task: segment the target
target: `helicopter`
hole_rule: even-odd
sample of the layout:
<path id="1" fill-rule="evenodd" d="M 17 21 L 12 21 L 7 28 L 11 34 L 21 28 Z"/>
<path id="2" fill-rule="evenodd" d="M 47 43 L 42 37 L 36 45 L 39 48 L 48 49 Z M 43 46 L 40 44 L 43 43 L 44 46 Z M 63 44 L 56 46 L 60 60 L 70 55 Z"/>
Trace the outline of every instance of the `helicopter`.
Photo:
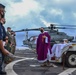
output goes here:
<path id="1" fill-rule="evenodd" d="M 61 55 L 59 59 L 55 60 L 56 59 L 51 59 L 51 62 L 57 62 L 62 63 L 63 61 L 63 64 L 65 60 L 66 65 L 69 67 L 76 67 L 76 41 L 72 41 L 74 40 L 74 37 L 72 36 L 70 36 L 63 32 L 59 32 L 58 29 L 76 29 L 76 27 L 71 26 L 71 24 L 69 27 L 57 26 L 53 25 L 55 24 L 50 24 L 50 26 L 48 27 L 43 27 L 44 29 L 44 31 L 48 31 L 48 32 L 51 37 L 50 39 L 51 39 L 50 43 L 53 48 L 54 44 L 57 44 L 62 42 L 64 38 L 65 39 L 66 39 L 71 42 L 72 42 L 71 46 L 68 45 L 63 48 L 63 50 L 61 50 Z M 27 36 L 26 40 L 23 40 L 23 44 L 25 45 L 29 45 L 29 47 L 33 48 L 31 49 L 36 49 L 36 41 L 35 43 L 36 39 L 37 41 L 38 35 L 30 36 L 32 37 L 28 38 L 28 31 L 34 31 L 32 30 L 37 31 L 41 30 L 39 29 L 41 28 L 35 28 L 33 29 L 24 29 L 16 31 L 14 32 L 21 32 L 25 31 L 26 33 L 26 38 Z M 64 55 L 66 56 L 63 56 Z"/>
<path id="2" fill-rule="evenodd" d="M 51 37 L 51 41 L 50 42 L 52 47 L 55 43 L 63 42 L 62 41 L 64 40 L 62 39 L 67 39 L 68 41 L 72 41 L 74 38 L 74 36 L 70 36 L 63 32 L 59 32 L 58 29 L 71 29 L 76 27 L 72 27 L 68 28 L 69 27 L 56 26 L 54 24 L 50 24 L 50 26 L 48 27 L 43 27 L 45 32 L 46 31 L 47 31 Z M 26 38 L 27 39 L 23 40 L 23 44 L 26 45 L 30 46 L 28 47 L 35 48 L 36 46 L 36 42 L 35 44 L 36 39 L 38 36 L 39 35 L 34 35 L 28 38 L 28 31 L 39 31 L 40 28 L 36 28 L 32 29 L 24 29 L 16 31 L 14 32 L 20 32 L 25 31 L 26 33 Z M 66 25 L 65 24 L 65 26 L 66 26 Z M 71 26 L 71 25 L 70 24 L 70 26 Z"/>
<path id="3" fill-rule="evenodd" d="M 52 44 L 58 43 L 63 41 L 63 39 L 67 39 L 69 41 L 73 41 L 74 37 L 75 36 L 70 36 L 63 32 L 59 32 L 58 29 L 75 29 L 75 27 L 62 27 L 64 26 L 68 26 L 70 25 L 65 25 L 59 26 L 61 25 L 57 26 L 53 24 L 49 24 L 51 25 L 47 27 L 43 27 L 45 32 L 46 31 L 47 31 L 51 37 L 51 41 L 50 42 L 52 47 L 54 45 Z M 34 35 L 28 38 L 28 31 L 36 31 L 34 32 L 39 31 L 40 28 L 26 29 L 28 28 L 24 29 L 16 31 L 14 32 L 21 32 L 25 31 L 26 33 L 26 37 L 25 35 L 26 39 L 24 41 L 23 39 L 23 44 L 26 45 L 27 45 L 32 48 L 35 48 L 36 46 L 36 42 L 35 44 L 36 39 L 34 39 L 38 37 L 38 35 Z M 71 24 L 70 26 L 72 26 Z"/>

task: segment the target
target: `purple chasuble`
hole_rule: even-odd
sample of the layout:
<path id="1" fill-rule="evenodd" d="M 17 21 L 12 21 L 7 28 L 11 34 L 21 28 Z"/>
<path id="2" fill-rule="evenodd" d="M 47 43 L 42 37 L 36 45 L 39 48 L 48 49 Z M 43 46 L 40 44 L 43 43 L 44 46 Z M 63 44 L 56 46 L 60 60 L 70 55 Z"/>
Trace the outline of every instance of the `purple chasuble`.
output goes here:
<path id="1" fill-rule="evenodd" d="M 48 48 L 50 51 L 50 55 L 51 53 L 50 40 L 50 34 L 49 36 L 48 32 L 43 32 L 45 33 L 41 33 L 38 37 L 37 40 L 37 44 L 36 48 L 38 57 L 36 58 L 40 61 L 44 61 L 48 59 L 47 58 Z M 48 43 L 45 42 L 45 38 L 42 37 L 45 36 L 48 38 Z"/>

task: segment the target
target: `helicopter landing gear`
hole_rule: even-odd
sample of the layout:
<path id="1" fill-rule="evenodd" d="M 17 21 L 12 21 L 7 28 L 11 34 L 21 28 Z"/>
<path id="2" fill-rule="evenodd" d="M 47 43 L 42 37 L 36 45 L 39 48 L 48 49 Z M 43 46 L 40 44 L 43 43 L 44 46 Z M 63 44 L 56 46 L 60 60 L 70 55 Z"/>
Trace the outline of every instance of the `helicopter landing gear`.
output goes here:
<path id="1" fill-rule="evenodd" d="M 68 52 L 66 55 L 65 62 L 66 60 L 66 65 L 69 67 L 76 67 L 76 52 Z"/>

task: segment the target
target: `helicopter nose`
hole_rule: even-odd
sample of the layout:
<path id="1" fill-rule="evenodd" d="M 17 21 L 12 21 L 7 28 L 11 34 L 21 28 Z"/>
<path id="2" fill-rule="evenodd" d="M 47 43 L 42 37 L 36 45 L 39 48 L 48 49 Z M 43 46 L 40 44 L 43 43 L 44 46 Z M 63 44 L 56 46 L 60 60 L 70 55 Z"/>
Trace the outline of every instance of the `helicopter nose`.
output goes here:
<path id="1" fill-rule="evenodd" d="M 70 36 L 68 40 L 71 41 L 74 39 L 74 36 L 71 36 L 71 38 Z"/>

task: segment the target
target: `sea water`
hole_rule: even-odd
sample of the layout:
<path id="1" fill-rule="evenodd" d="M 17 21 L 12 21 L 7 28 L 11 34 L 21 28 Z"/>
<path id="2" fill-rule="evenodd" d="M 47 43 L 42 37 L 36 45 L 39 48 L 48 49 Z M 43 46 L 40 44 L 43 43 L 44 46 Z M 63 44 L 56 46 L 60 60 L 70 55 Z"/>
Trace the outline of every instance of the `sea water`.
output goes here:
<path id="1" fill-rule="evenodd" d="M 26 40 L 26 32 L 16 32 L 16 37 L 15 35 L 16 41 L 16 46 L 17 44 L 16 48 L 17 50 L 20 49 L 28 48 L 29 46 L 28 45 L 24 45 L 23 42 L 23 40 Z M 29 31 L 28 34 L 28 38 L 30 38 L 32 36 L 39 35 L 40 32 L 36 31 L 37 32 L 33 31 Z"/>

